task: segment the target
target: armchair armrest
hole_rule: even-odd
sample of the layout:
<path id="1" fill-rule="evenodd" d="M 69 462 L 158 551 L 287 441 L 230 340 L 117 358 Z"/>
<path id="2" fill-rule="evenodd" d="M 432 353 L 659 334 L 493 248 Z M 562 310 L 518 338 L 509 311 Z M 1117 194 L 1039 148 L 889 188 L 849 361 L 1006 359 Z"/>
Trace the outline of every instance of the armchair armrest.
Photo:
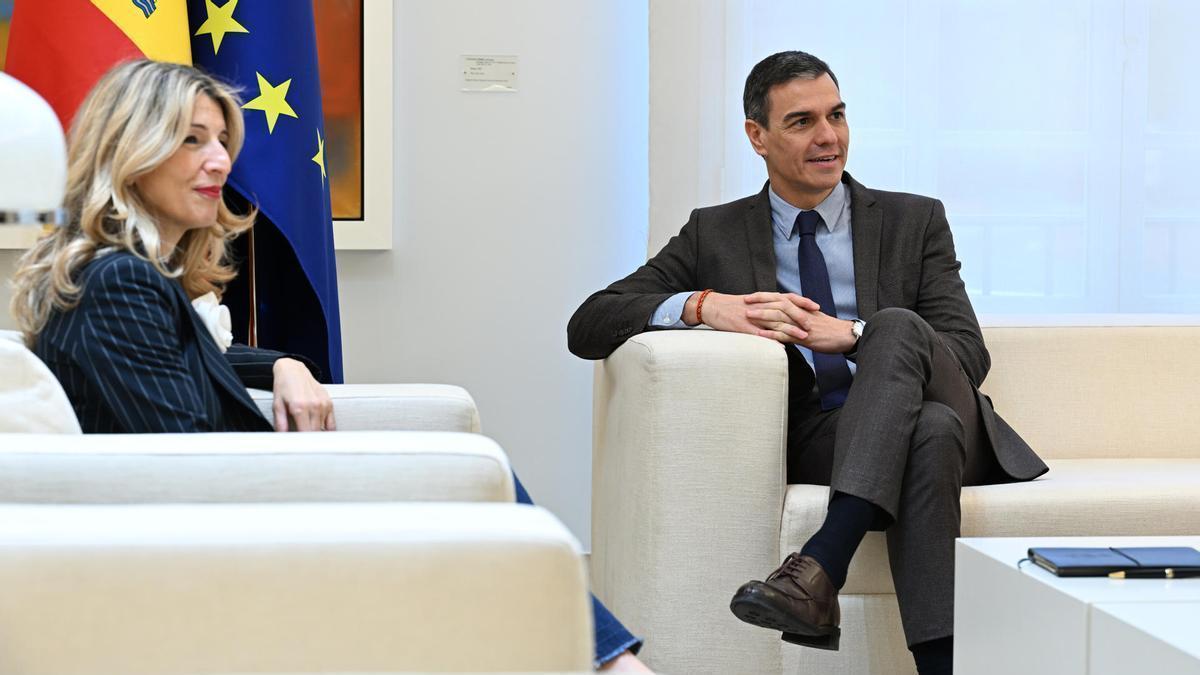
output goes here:
<path id="1" fill-rule="evenodd" d="M 586 577 L 577 542 L 560 522 L 543 509 L 515 504 L 247 504 L 96 506 L 0 505 L 0 633 L 6 637 L 0 668 L 6 673 L 114 673 L 172 675 L 246 672 L 557 672 L 590 670 L 593 649 Z"/>
<path id="2" fill-rule="evenodd" d="M 788 375 L 785 353 L 778 343 L 757 337 L 704 330 L 647 332 L 631 338 L 596 368 L 594 399 L 592 572 L 594 589 L 632 629 L 654 646 L 651 666 L 674 672 L 774 672 L 779 670 L 778 635 L 741 624 L 727 609 L 732 594 L 745 581 L 765 575 L 779 563 L 779 531 L 786 477 L 785 464 Z M 762 662 L 748 662 L 745 655 L 754 653 Z"/>
<path id="3" fill-rule="evenodd" d="M 0 502 L 101 504 L 144 503 L 263 502 L 508 501 L 514 501 L 513 477 L 506 455 L 494 441 L 479 434 L 439 432 L 338 432 L 330 433 L 115 434 L 111 435 L 0 434 Z"/>
<path id="4" fill-rule="evenodd" d="M 378 430 L 447 431 L 480 433 L 480 419 L 474 400 L 466 390 L 458 386 L 439 384 L 345 384 L 325 386 L 334 402 L 338 431 Z M 273 400 L 272 392 L 259 389 L 250 389 L 249 393 L 266 418 L 273 422 L 272 404 Z"/>

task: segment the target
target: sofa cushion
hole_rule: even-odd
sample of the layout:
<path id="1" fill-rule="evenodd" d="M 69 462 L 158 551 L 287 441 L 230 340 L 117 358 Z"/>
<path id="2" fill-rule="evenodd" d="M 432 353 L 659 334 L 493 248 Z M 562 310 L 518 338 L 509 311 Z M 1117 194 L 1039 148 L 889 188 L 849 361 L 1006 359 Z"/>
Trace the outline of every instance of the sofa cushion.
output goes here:
<path id="1" fill-rule="evenodd" d="M 1200 459 L 1070 459 L 1046 460 L 1051 471 L 1033 482 L 963 488 L 962 536 L 977 537 L 1136 535 L 1183 535 L 1200 533 Z M 786 494 L 781 533 L 782 553 L 798 550 L 819 526 L 824 517 L 829 487 L 808 485 L 790 485 Z M 843 594 L 894 593 L 883 533 L 869 533 L 851 564 Z"/>
<path id="2" fill-rule="evenodd" d="M 0 331 L 0 415 L 0 433 L 82 433 L 74 411 L 63 389 L 50 371 L 21 341 L 20 335 L 12 331 Z"/>
<path id="3" fill-rule="evenodd" d="M 1200 340 L 1200 326 L 1042 326 L 1038 327 L 991 327 L 984 331 L 993 366 L 981 389 L 991 397 L 997 411 L 1045 459 L 1070 459 L 1096 457 L 1200 458 L 1200 417 L 1191 410 L 1200 391 L 1200 353 L 1189 348 Z"/>

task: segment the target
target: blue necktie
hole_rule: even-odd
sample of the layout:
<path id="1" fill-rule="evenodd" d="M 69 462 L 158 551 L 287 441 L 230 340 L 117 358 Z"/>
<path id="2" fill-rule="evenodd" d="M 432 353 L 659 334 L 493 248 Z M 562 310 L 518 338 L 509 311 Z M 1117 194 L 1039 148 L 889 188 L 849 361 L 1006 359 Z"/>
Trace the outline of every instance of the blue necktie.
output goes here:
<path id="1" fill-rule="evenodd" d="M 796 227 L 800 236 L 798 251 L 800 279 L 803 295 L 819 304 L 822 312 L 835 318 L 837 314 L 825 260 L 815 239 L 815 231 L 823 220 L 817 211 L 801 211 L 796 220 Z M 831 410 L 843 405 L 852 381 L 852 376 L 846 358 L 841 354 L 826 354 L 813 351 L 812 357 L 823 410 Z"/>

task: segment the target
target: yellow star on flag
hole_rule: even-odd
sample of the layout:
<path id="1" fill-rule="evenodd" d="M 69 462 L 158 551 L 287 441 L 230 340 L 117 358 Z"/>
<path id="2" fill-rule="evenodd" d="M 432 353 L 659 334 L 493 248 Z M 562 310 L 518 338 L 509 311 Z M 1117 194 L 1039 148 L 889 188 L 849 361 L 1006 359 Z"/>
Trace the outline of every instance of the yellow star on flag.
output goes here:
<path id="1" fill-rule="evenodd" d="M 226 33 L 248 33 L 249 31 L 234 19 L 233 15 L 239 0 L 228 0 L 224 6 L 220 7 L 216 6 L 212 0 L 205 0 L 207 17 L 196 32 L 196 36 L 207 34 L 211 36 L 214 50 L 214 54 L 218 52 L 223 39 Z"/>
<path id="2" fill-rule="evenodd" d="M 292 80 L 290 78 L 277 86 L 271 85 L 261 74 L 256 72 L 260 95 L 242 105 L 243 109 L 262 110 L 266 115 L 269 133 L 272 133 L 277 120 L 280 115 L 286 115 L 298 119 L 298 115 L 286 101 L 286 97 Z"/>
<path id="3" fill-rule="evenodd" d="M 324 159 L 324 142 L 320 135 L 320 131 L 318 128 L 317 130 L 318 152 L 311 158 L 313 162 L 318 164 L 321 168 L 322 184 L 326 178 L 326 169 Z"/>

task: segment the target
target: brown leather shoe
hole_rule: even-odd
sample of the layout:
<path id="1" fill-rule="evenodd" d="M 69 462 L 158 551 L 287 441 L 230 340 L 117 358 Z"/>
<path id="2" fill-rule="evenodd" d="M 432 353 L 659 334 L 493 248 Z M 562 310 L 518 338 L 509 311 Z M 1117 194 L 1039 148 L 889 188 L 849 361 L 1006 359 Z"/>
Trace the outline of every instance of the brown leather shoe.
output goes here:
<path id="1" fill-rule="evenodd" d="M 764 581 L 751 581 L 743 585 L 732 598 L 730 609 L 741 620 L 754 625 L 782 631 L 784 641 L 816 648 L 838 650 L 840 636 L 840 610 L 837 590 L 820 564 L 811 557 L 793 553 Z"/>

